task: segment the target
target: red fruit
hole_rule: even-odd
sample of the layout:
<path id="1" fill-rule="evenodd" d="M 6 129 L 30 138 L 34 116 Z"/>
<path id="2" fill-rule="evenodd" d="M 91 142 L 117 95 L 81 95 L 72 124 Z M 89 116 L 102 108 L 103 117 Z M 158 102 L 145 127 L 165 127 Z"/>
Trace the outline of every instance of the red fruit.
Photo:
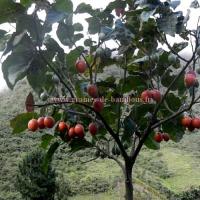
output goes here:
<path id="1" fill-rule="evenodd" d="M 170 138 L 168 133 L 163 133 L 162 137 L 164 141 L 167 141 L 165 142 L 169 141 Z"/>
<path id="2" fill-rule="evenodd" d="M 44 118 L 44 123 L 45 127 L 50 128 L 52 128 L 54 126 L 55 122 L 54 118 L 49 116 Z"/>
<path id="3" fill-rule="evenodd" d="M 196 82 L 196 78 L 195 75 L 188 73 L 190 74 L 186 74 L 184 80 L 186 87 L 190 87 L 194 86 Z"/>
<path id="4" fill-rule="evenodd" d="M 186 116 L 182 118 L 181 123 L 184 127 L 190 127 L 192 120 L 192 118 L 190 117 Z"/>
<path id="5" fill-rule="evenodd" d="M 155 89 L 151 91 L 152 97 L 156 102 L 159 102 L 160 101 L 162 96 L 161 95 L 160 91 Z"/>
<path id="6" fill-rule="evenodd" d="M 68 135 L 70 138 L 74 138 L 75 136 L 74 126 L 73 128 L 72 126 L 69 130 Z"/>
<path id="7" fill-rule="evenodd" d="M 120 17 L 120 15 L 124 15 L 124 11 L 125 12 L 123 8 L 117 8 L 116 7 L 115 12 L 118 17 Z"/>
<path id="8" fill-rule="evenodd" d="M 191 124 L 192 127 L 199 129 L 200 127 L 200 118 L 196 118 L 198 117 L 194 118 L 193 117 Z"/>
<path id="9" fill-rule="evenodd" d="M 101 112 L 103 110 L 104 106 L 104 102 L 100 99 L 95 99 L 93 103 L 93 107 L 96 112 Z"/>
<path id="10" fill-rule="evenodd" d="M 77 124 L 74 129 L 75 135 L 80 138 L 83 138 L 84 136 L 84 128 L 81 124 Z"/>
<path id="11" fill-rule="evenodd" d="M 76 63 L 76 65 L 75 65 L 78 72 L 80 73 L 84 73 L 87 67 L 87 66 L 86 62 L 82 60 L 78 60 Z"/>
<path id="12" fill-rule="evenodd" d="M 28 129 L 31 131 L 35 132 L 38 128 L 38 121 L 35 119 L 31 119 L 28 123 Z"/>
<path id="13" fill-rule="evenodd" d="M 44 117 L 39 117 L 37 121 L 38 122 L 38 126 L 40 129 L 44 129 L 45 128 L 44 121 Z"/>
<path id="14" fill-rule="evenodd" d="M 191 70 L 187 72 L 187 74 L 191 74 L 195 76 L 196 78 L 196 74 L 195 71 Z"/>
<path id="15" fill-rule="evenodd" d="M 154 138 L 155 141 L 159 143 L 163 140 L 162 134 L 159 132 L 157 133 L 155 133 Z"/>
<path id="16" fill-rule="evenodd" d="M 95 136 L 98 130 L 97 124 L 92 122 L 92 123 L 89 124 L 89 132 L 92 133 L 90 134 L 94 136 L 94 134 Z"/>
<path id="17" fill-rule="evenodd" d="M 58 126 L 58 130 L 61 132 L 63 132 L 67 130 L 68 130 L 68 126 L 65 122 L 61 121 L 63 122 L 59 122 Z"/>
<path id="18" fill-rule="evenodd" d="M 151 97 L 152 99 L 152 95 L 151 91 L 147 90 L 143 91 L 141 94 L 141 98 L 144 102 L 148 102 L 150 99 Z"/>
<path id="19" fill-rule="evenodd" d="M 87 90 L 87 92 L 91 97 L 96 98 L 98 95 L 98 91 L 97 86 L 92 84 L 93 85 L 88 85 Z"/>

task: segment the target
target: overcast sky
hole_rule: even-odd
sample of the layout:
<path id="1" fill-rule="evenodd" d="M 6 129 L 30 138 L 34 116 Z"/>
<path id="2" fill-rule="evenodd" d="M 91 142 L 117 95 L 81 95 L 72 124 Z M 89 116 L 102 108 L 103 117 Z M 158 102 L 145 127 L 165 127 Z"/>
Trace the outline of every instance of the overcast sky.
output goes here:
<path id="1" fill-rule="evenodd" d="M 190 18 L 188 25 L 189 28 L 192 29 L 196 29 L 196 26 L 199 15 L 200 16 L 199 12 L 200 10 L 198 9 L 191 9 L 191 13 Z M 108 3 L 112 1 L 113 0 L 84 0 L 85 3 L 91 4 L 94 8 L 105 8 Z M 190 4 L 192 0 L 181 0 L 181 4 L 177 9 L 177 10 L 181 10 L 186 14 Z M 0 91 L 5 88 L 7 88 L 6 84 L 3 78 L 2 72 L 0 69 Z M 85 22 L 84 21 L 83 17 L 80 18 L 80 16 L 74 19 L 74 21 L 81 23 L 84 25 L 88 24 Z M 74 6 L 75 9 L 76 7 L 76 6 L 82 2 L 83 2 L 83 0 L 73 0 Z M 176 41 L 180 39 L 177 37 L 175 39 L 171 37 L 169 37 L 169 40 L 172 44 L 175 40 Z M 9 29 L 9 26 L 1 25 L 0 24 L 0 29 Z M 187 49 L 183 51 L 185 52 L 183 53 L 187 53 L 189 57 L 190 52 L 191 51 Z M 0 66 L 1 68 L 1 63 Z"/>

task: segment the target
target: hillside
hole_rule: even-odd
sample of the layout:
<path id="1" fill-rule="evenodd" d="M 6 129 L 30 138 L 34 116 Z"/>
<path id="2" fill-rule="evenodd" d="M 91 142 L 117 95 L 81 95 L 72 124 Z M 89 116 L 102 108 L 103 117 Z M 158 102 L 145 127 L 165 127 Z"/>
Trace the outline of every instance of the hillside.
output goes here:
<path id="1" fill-rule="evenodd" d="M 134 172 L 136 176 L 135 183 L 135 195 L 137 200 L 156 199 L 175 199 L 174 194 L 180 193 L 189 189 L 193 186 L 200 186 L 200 158 L 199 154 L 200 146 L 200 133 L 196 132 L 186 134 L 181 142 L 177 144 L 170 142 L 167 144 L 162 144 L 160 151 L 153 151 L 144 148 L 138 160 Z M 119 167 L 114 163 L 106 159 L 99 159 L 90 163 L 82 164 L 81 161 L 90 160 L 91 152 L 86 151 L 70 157 L 66 155 L 66 146 L 62 146 L 56 154 L 53 162 L 58 175 L 57 182 L 59 187 L 57 199 L 64 200 L 70 195 L 70 200 L 81 200 L 85 199 L 90 200 L 114 200 L 123 199 L 123 189 L 122 174 Z M 5 91 L 0 93 L 0 181 L 0 200 L 21 200 L 20 194 L 16 190 L 14 186 L 16 173 L 18 164 L 25 154 L 38 147 L 40 142 L 39 138 L 41 133 L 33 133 L 35 134 L 26 133 L 19 135 L 12 135 L 9 126 L 9 120 L 16 115 L 24 111 L 24 100 L 30 89 L 25 80 L 16 86 L 15 91 Z"/>

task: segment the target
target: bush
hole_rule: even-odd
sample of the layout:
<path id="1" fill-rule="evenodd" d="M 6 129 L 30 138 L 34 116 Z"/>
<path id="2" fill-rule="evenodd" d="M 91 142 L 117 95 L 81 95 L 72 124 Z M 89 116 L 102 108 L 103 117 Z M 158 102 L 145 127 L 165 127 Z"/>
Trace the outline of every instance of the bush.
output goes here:
<path id="1" fill-rule="evenodd" d="M 30 200 L 54 200 L 54 196 L 56 191 L 56 177 L 55 172 L 52 168 L 50 163 L 48 167 L 47 173 L 45 173 L 42 169 L 42 165 L 44 158 L 44 152 L 40 150 L 36 150 L 28 154 L 22 161 L 19 165 L 19 171 L 17 175 L 17 179 L 16 186 L 17 190 L 22 194 L 23 199 Z"/>
<path id="2" fill-rule="evenodd" d="M 200 199 L 200 187 L 196 188 L 191 188 L 190 190 L 182 192 L 181 194 L 177 195 L 176 200 L 196 200 Z"/>

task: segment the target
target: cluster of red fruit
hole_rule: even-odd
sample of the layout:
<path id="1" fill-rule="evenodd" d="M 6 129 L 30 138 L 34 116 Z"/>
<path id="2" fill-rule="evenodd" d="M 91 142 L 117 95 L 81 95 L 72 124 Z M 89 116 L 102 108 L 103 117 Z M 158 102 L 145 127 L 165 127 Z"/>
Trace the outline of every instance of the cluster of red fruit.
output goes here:
<path id="1" fill-rule="evenodd" d="M 196 73 L 193 71 L 191 70 L 189 71 L 185 74 L 184 81 L 186 87 L 189 88 L 193 86 L 194 86 L 198 85 L 198 81 L 196 77 Z"/>
<path id="2" fill-rule="evenodd" d="M 155 132 L 154 139 L 155 141 L 159 143 L 164 140 L 164 141 L 168 142 L 170 138 L 168 133 L 157 132 L 156 134 Z"/>
<path id="3" fill-rule="evenodd" d="M 74 125 L 76 126 L 71 127 L 66 123 L 64 121 L 60 121 L 57 127 L 57 129 L 58 131 L 63 133 L 64 132 L 68 133 L 68 136 L 71 138 L 77 137 L 82 138 L 84 138 L 84 133 L 85 131 L 83 125 L 79 124 Z M 31 119 L 28 123 L 28 128 L 29 130 L 34 132 L 39 129 L 49 128 L 53 128 L 54 124 L 55 126 L 55 121 L 53 117 L 41 117 L 37 119 Z M 98 127 L 96 123 L 95 122 L 91 122 L 88 127 L 89 132 L 94 136 L 98 131 Z"/>
<path id="4" fill-rule="evenodd" d="M 93 107 L 96 112 L 101 112 L 103 110 L 104 106 L 104 101 L 103 103 L 102 99 L 96 97 L 98 97 L 98 89 L 96 85 L 94 84 L 90 84 L 89 86 L 88 84 L 87 91 L 88 95 L 92 97 L 93 98 L 95 98 L 93 102 Z M 79 73 L 84 73 L 87 68 L 87 66 L 86 62 L 82 60 L 78 60 L 75 65 L 76 68 Z"/>
<path id="5" fill-rule="evenodd" d="M 84 138 L 85 134 L 84 126 L 81 124 L 77 124 L 73 127 L 70 127 L 70 129 L 68 125 L 68 134 L 69 138 L 73 138 L 77 137 L 80 138 Z M 95 122 L 91 122 L 88 127 L 88 129 L 91 135 L 94 136 L 96 135 L 98 131 L 98 127 L 96 123 Z"/>
<path id="6" fill-rule="evenodd" d="M 55 122 L 54 118 L 50 117 L 52 116 L 49 116 L 45 117 L 41 117 L 37 119 L 31 119 L 28 123 L 28 128 L 29 130 L 34 132 L 39 129 L 50 128 L 52 128 L 54 126 Z"/>
<path id="7" fill-rule="evenodd" d="M 152 89 L 154 90 L 146 90 L 141 93 L 141 99 L 145 102 L 147 102 L 152 99 L 157 102 L 158 102 L 160 101 L 162 97 L 160 91 L 156 89 Z"/>
<path id="8" fill-rule="evenodd" d="M 200 129 L 200 118 L 198 117 L 190 118 L 192 117 L 186 116 L 182 118 L 181 122 L 182 126 L 186 127 L 186 129 L 187 127 L 189 131 L 193 131 L 195 128 Z"/>

